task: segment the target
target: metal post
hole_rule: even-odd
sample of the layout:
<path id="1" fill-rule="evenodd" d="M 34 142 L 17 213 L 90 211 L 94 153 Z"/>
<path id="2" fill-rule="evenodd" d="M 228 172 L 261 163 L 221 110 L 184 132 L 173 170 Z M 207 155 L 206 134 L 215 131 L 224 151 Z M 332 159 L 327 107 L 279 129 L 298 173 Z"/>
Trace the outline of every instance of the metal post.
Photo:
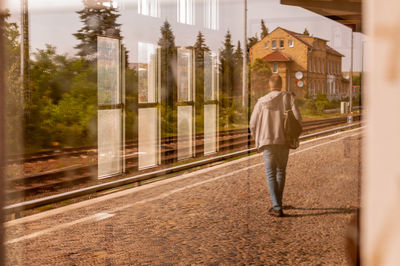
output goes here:
<path id="1" fill-rule="evenodd" d="M 30 103 L 31 93 L 30 95 L 29 82 L 30 75 L 29 66 L 29 19 L 28 0 L 21 0 L 21 73 L 24 95 L 24 100 L 28 103 Z"/>
<path id="2" fill-rule="evenodd" d="M 5 93 L 4 70 L 5 67 L 4 62 L 3 35 L 4 19 L 4 15 L 2 12 L 3 2 L 4 1 L 0 0 L 0 266 L 5 265 L 4 234 L 3 221 L 4 223 L 4 213 L 3 208 L 5 205 L 5 196 L 4 192 L 5 186 L 5 135 L 4 130 L 5 126 L 4 103 Z"/>
<path id="3" fill-rule="evenodd" d="M 350 83 L 349 100 L 349 112 L 351 113 L 353 109 L 352 103 L 353 95 L 353 29 L 351 29 L 351 54 L 350 71 Z"/>
<path id="4" fill-rule="evenodd" d="M 360 113 L 362 110 L 362 99 L 364 83 L 363 78 L 364 80 L 364 48 L 365 42 L 363 39 L 362 44 L 362 49 L 361 66 L 360 83 L 360 104 L 359 102 L 360 109 Z"/>
<path id="5" fill-rule="evenodd" d="M 247 48 L 247 0 L 244 0 L 244 46 L 243 61 L 243 65 L 242 90 L 242 106 L 244 107 L 246 104 L 247 81 L 247 64 L 248 59 Z"/>

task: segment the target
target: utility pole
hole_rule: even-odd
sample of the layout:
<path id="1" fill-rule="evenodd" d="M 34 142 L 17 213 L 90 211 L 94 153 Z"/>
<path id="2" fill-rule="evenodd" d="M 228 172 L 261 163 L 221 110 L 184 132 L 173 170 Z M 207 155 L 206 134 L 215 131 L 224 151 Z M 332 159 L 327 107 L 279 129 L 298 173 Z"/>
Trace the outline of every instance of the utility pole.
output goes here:
<path id="1" fill-rule="evenodd" d="M 350 71 L 350 80 L 349 103 L 349 112 L 351 113 L 353 109 L 352 98 L 353 100 L 353 29 L 351 29 L 351 54 Z"/>
<path id="2" fill-rule="evenodd" d="M 29 19 L 28 0 L 21 0 L 21 32 L 22 30 L 21 39 L 21 73 L 24 95 L 24 99 L 28 104 L 31 99 L 31 95 L 29 85 L 30 74 L 29 61 Z"/>
<path id="3" fill-rule="evenodd" d="M 3 208 L 5 205 L 5 156 L 5 111 L 5 107 L 4 109 L 5 102 L 4 98 L 5 94 L 5 90 L 4 71 L 5 67 L 4 56 L 3 28 L 4 30 L 3 7 L 4 1 L 0 0 L 0 266 L 5 265 L 5 247 L 4 242 L 5 242 L 3 222 L 4 224 L 4 212 Z"/>
<path id="4" fill-rule="evenodd" d="M 242 81 L 242 106 L 244 107 L 246 104 L 246 92 L 248 91 L 247 88 L 247 77 L 248 73 L 247 69 L 248 65 L 247 60 L 248 55 L 247 50 L 248 50 L 247 47 L 247 0 L 244 0 L 244 44 L 243 63 L 243 71 L 242 76 L 243 74 Z"/>
<path id="5" fill-rule="evenodd" d="M 362 111 L 362 97 L 364 89 L 364 48 L 365 42 L 363 39 L 362 44 L 362 49 L 361 66 L 360 83 L 360 104 L 359 102 L 360 107 L 360 111 Z"/>

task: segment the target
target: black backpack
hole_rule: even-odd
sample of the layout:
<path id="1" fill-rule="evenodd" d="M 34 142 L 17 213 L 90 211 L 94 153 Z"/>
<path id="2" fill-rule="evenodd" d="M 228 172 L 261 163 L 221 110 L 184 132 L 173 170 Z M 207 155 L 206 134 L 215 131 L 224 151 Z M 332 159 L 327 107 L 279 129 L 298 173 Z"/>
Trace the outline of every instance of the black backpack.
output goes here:
<path id="1" fill-rule="evenodd" d="M 300 123 L 296 118 L 293 113 L 291 106 L 291 101 L 292 93 L 288 92 L 286 93 L 285 93 L 283 97 L 284 105 L 284 113 L 285 115 L 283 125 L 286 141 L 290 149 L 295 149 L 299 147 L 299 137 L 302 132 L 302 127 Z"/>

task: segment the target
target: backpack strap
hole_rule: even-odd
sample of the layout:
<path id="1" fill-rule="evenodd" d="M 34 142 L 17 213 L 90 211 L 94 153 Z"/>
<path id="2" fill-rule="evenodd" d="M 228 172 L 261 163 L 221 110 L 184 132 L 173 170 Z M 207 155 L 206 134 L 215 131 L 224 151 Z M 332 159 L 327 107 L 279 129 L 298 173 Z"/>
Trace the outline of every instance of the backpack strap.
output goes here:
<path id="1" fill-rule="evenodd" d="M 289 92 L 282 92 L 284 93 L 283 97 L 284 107 L 284 111 L 286 112 L 291 110 L 291 106 L 290 99 L 291 93 Z"/>

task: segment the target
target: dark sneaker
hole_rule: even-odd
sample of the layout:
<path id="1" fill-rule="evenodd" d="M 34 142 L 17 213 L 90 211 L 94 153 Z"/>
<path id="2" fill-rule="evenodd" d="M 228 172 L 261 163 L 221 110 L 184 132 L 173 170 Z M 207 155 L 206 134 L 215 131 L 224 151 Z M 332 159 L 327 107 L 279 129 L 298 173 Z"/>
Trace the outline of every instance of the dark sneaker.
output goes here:
<path id="1" fill-rule="evenodd" d="M 272 208 L 271 207 L 268 211 L 269 215 L 276 217 L 284 217 L 284 214 L 282 210 L 276 210 Z"/>

